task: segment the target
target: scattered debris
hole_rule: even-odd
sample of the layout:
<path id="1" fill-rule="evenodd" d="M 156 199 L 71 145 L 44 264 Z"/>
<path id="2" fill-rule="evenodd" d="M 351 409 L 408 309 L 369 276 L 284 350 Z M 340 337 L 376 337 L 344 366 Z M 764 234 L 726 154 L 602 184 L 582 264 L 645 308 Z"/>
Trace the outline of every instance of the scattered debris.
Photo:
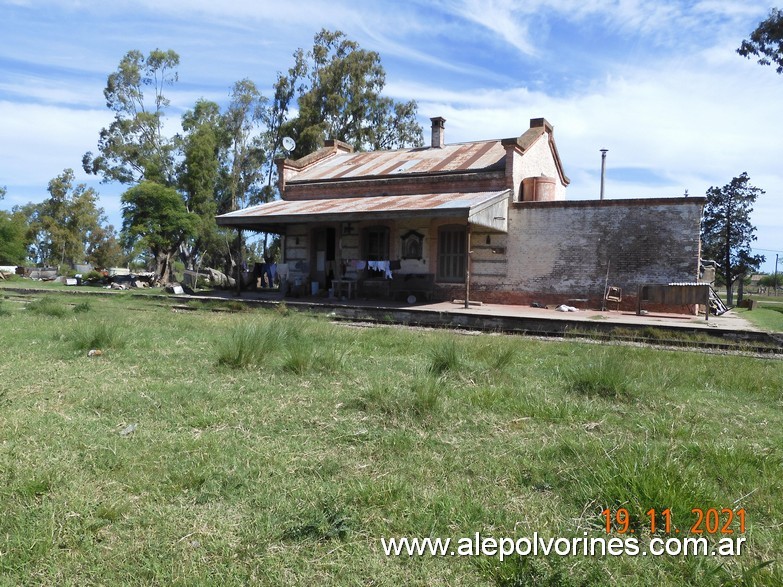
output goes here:
<path id="1" fill-rule="evenodd" d="M 51 267 L 45 267 L 41 268 L 32 268 L 29 273 L 29 277 L 34 280 L 40 280 L 49 281 L 53 280 L 58 276 L 58 272 L 57 268 Z M 24 272 L 27 274 L 27 271 Z"/>
<path id="2" fill-rule="evenodd" d="M 208 273 L 210 281 L 214 286 L 219 287 L 234 287 L 236 283 L 235 279 L 228 276 L 224 273 L 208 267 L 205 271 Z"/>
<path id="3" fill-rule="evenodd" d="M 134 424 L 130 424 L 120 431 L 120 436 L 126 437 L 132 434 L 136 431 L 137 427 L 137 424 L 133 423 Z"/>
<path id="4" fill-rule="evenodd" d="M 88 351 L 87 356 L 89 357 L 102 356 L 102 351 L 98 349 L 92 349 Z"/>
<path id="5" fill-rule="evenodd" d="M 575 307 L 562 304 L 555 308 L 556 311 L 563 312 L 578 312 L 579 310 Z"/>

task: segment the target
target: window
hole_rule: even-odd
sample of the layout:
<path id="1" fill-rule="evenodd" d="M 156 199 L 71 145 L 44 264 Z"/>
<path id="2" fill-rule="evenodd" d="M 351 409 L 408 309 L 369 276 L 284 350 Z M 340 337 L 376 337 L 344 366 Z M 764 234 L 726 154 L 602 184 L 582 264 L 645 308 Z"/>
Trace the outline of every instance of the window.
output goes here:
<path id="1" fill-rule="evenodd" d="M 389 228 L 381 226 L 367 228 L 364 232 L 364 243 L 365 259 L 369 261 L 381 261 L 390 259 L 389 244 Z"/>
<path id="2" fill-rule="evenodd" d="M 466 254 L 466 227 L 462 225 L 449 225 L 441 228 L 438 234 L 438 270 L 437 275 L 439 281 L 450 282 L 463 282 L 465 278 Z"/>

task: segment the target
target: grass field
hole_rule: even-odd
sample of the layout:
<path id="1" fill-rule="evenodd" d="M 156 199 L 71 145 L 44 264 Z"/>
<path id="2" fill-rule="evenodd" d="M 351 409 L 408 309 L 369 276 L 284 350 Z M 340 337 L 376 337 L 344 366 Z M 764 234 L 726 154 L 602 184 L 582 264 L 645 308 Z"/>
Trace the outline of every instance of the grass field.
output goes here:
<path id="1" fill-rule="evenodd" d="M 87 299 L 61 294 L 0 301 L 0 585 L 783 585 L 783 361 L 572 342 L 554 342 L 499 335 L 467 335 L 390 327 L 356 328 L 285 310 L 240 312 L 178 311 L 128 294 Z M 692 508 L 745 509 L 747 543 L 742 556 L 581 556 L 491 557 L 385 556 L 381 537 L 533 537 L 606 537 L 604 511 L 628 510 L 629 528 L 645 550 L 650 541 L 648 510 L 670 508 L 672 523 L 686 535 L 696 521 Z M 707 534 L 712 545 L 723 536 Z"/>
<path id="2" fill-rule="evenodd" d="M 783 332 L 783 297 L 763 297 L 754 295 L 750 298 L 757 301 L 758 305 L 755 309 L 751 311 L 739 308 L 735 309 L 741 316 L 754 324 L 758 327 L 768 331 L 777 332 Z"/>

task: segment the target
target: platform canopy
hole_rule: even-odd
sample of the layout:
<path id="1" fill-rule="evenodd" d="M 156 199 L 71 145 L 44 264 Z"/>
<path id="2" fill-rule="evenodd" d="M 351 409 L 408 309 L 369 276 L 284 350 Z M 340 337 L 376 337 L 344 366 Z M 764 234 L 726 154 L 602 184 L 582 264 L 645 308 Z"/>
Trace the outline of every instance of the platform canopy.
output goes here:
<path id="1" fill-rule="evenodd" d="M 490 192 L 459 192 L 432 194 L 377 196 L 297 200 L 279 200 L 217 216 L 217 225 L 240 229 L 285 234 L 287 226 L 292 224 L 397 220 L 408 218 L 445 218 L 462 219 L 468 223 L 506 234 L 508 225 L 508 200 L 511 195 L 511 190 Z"/>

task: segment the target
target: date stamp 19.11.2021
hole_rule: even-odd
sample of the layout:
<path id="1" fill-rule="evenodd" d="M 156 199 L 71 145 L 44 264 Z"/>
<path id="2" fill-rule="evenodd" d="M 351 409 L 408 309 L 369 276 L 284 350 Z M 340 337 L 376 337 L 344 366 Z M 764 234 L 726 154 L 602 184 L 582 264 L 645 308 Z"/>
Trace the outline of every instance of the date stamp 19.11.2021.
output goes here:
<path id="1" fill-rule="evenodd" d="M 725 508 L 691 508 L 691 517 L 683 523 L 675 523 L 670 507 L 660 510 L 652 508 L 647 511 L 643 519 L 634 519 L 626 508 L 621 507 L 614 510 L 604 509 L 601 513 L 606 533 L 631 534 L 648 530 L 651 535 L 660 532 L 668 534 L 678 534 L 682 532 L 701 535 L 706 534 L 717 534 L 726 535 L 738 533 L 745 534 L 746 522 L 746 513 L 744 508 L 737 509 Z"/>

